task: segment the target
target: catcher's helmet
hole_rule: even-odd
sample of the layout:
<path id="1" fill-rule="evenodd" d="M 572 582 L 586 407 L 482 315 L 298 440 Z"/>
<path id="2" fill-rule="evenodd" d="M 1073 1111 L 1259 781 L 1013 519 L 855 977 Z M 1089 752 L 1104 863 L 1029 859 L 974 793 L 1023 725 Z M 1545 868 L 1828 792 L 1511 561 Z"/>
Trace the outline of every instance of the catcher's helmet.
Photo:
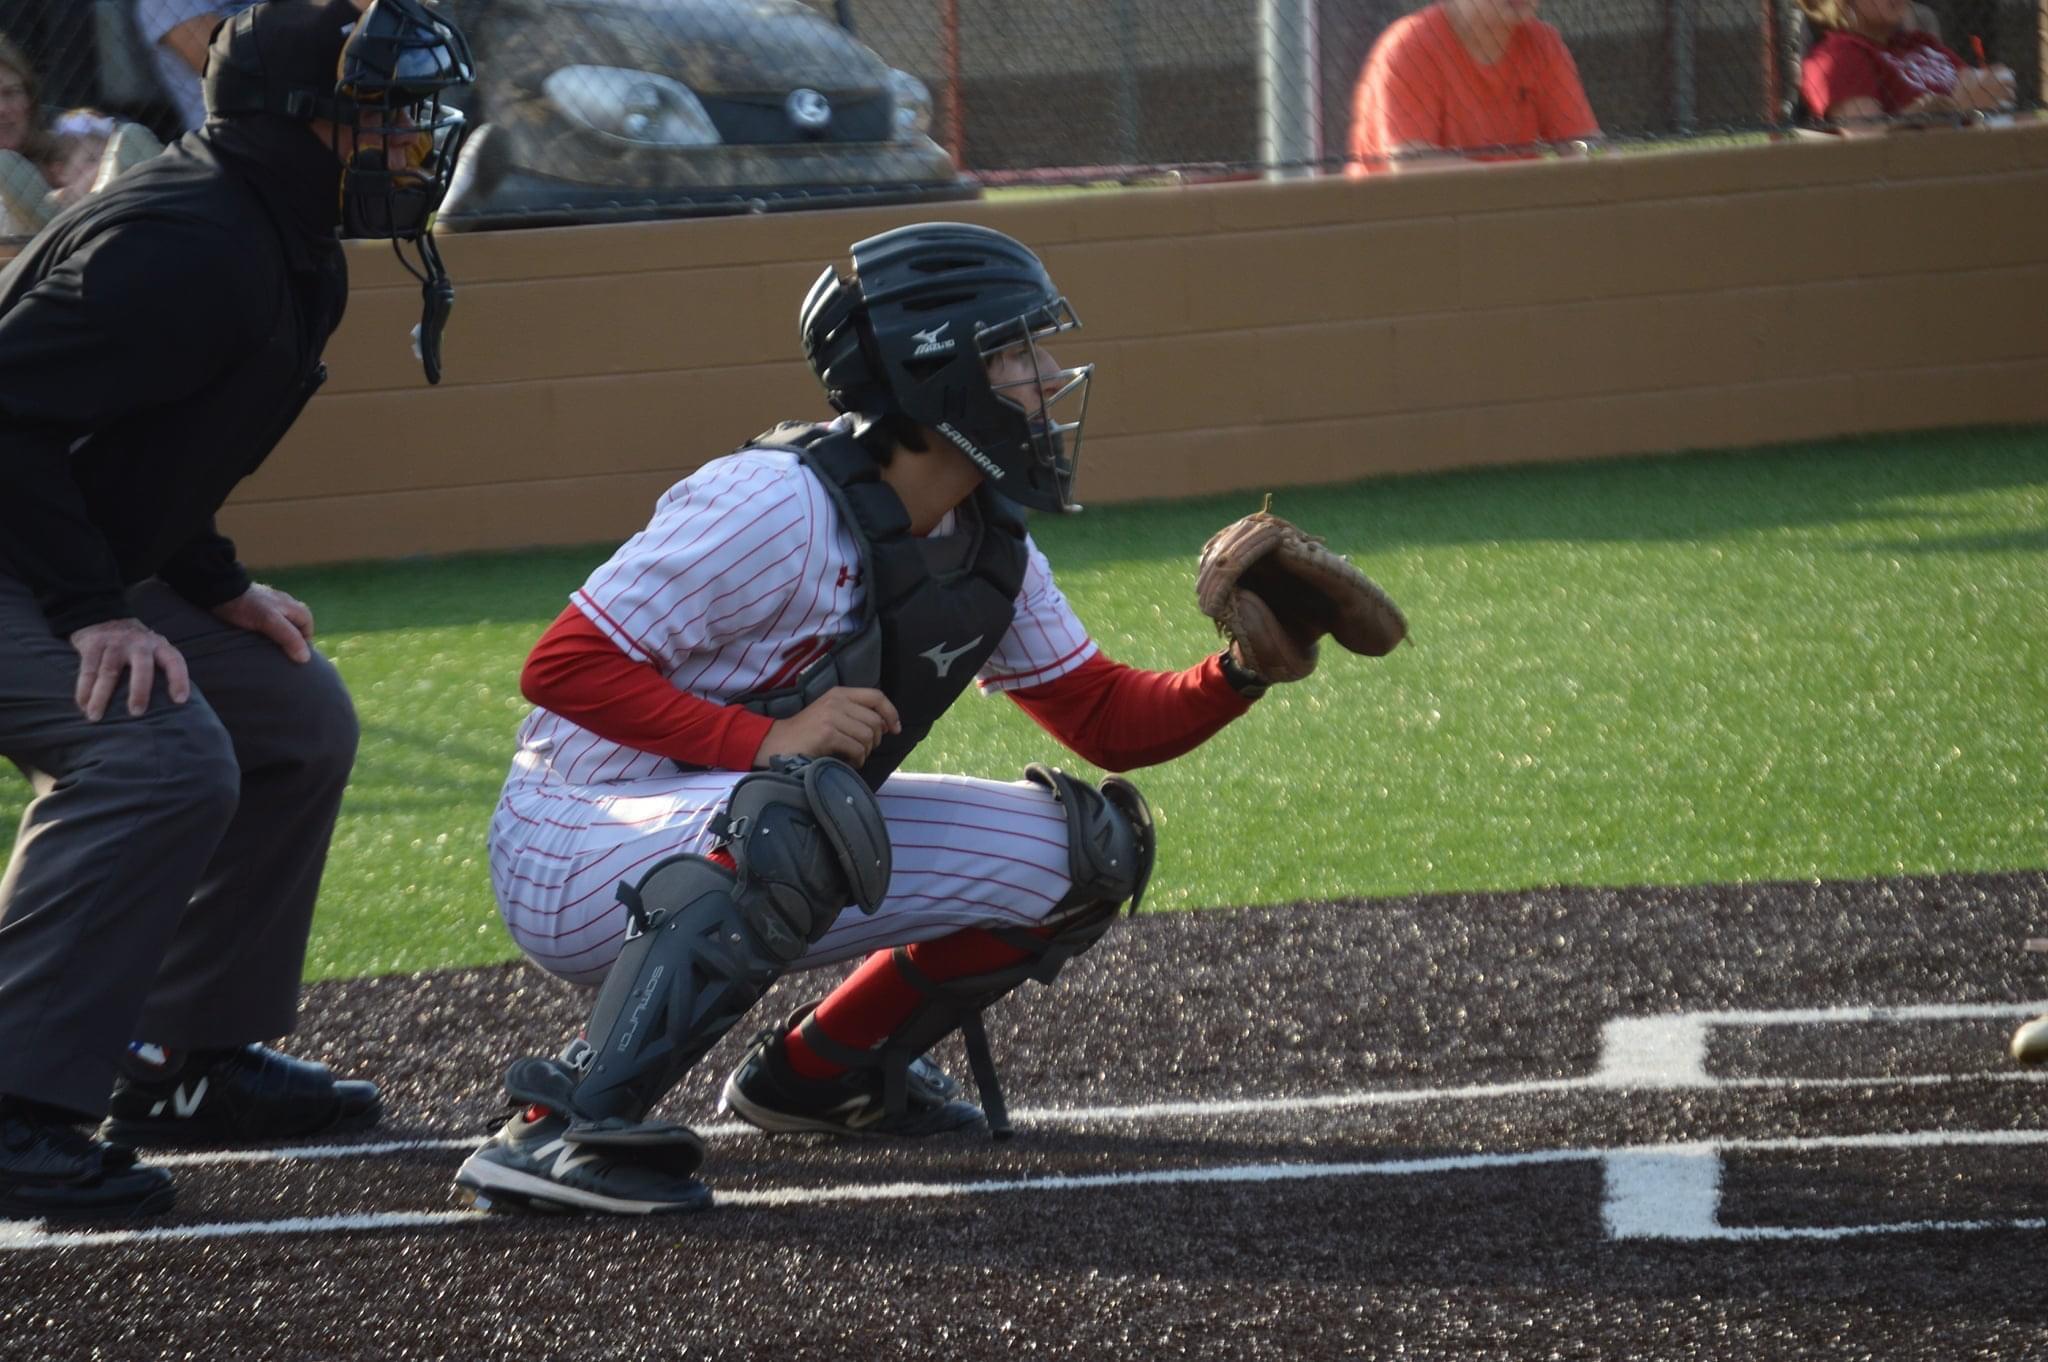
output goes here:
<path id="1" fill-rule="evenodd" d="M 208 118 L 219 120 L 266 114 L 302 121 L 322 118 L 353 132 L 344 145 L 339 217 L 346 236 L 417 240 L 444 196 L 464 132 L 461 114 L 443 101 L 448 91 L 471 83 L 474 68 L 461 30 L 418 0 L 376 0 L 359 14 L 352 0 L 265 0 L 221 24 L 214 34 L 203 79 Z M 365 136 L 379 139 L 376 147 L 363 147 Z"/>
<path id="2" fill-rule="evenodd" d="M 1025 506 L 1047 511 L 1077 510 L 1070 500 L 1093 365 L 1041 372 L 1036 342 L 1080 325 L 1038 258 L 1022 244 L 991 228 L 955 223 L 928 223 L 897 229 L 854 244 L 850 278 L 829 267 L 816 280 L 800 308 L 799 325 L 805 353 L 834 407 L 866 424 L 883 423 L 900 436 L 917 427 L 936 430 L 975 463 L 1002 494 Z M 1014 349 L 1025 351 L 1036 379 L 992 388 L 986 367 L 997 354 Z M 1070 397 L 1075 401 L 1075 419 L 1063 423 L 1052 416 L 1052 405 Z"/>

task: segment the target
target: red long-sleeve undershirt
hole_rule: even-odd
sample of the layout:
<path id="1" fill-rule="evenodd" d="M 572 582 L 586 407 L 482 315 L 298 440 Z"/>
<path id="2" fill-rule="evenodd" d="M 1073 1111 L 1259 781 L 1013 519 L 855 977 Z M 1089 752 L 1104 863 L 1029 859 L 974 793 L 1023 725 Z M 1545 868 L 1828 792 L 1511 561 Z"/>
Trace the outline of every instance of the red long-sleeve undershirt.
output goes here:
<path id="1" fill-rule="evenodd" d="M 631 660 L 572 604 L 562 612 L 534 646 L 520 677 L 521 692 L 529 700 L 611 741 L 701 767 L 747 771 L 773 723 L 769 718 L 675 689 L 654 665 Z M 1181 672 L 1149 672 L 1115 662 L 1099 652 L 1085 664 L 1054 681 L 1006 693 L 1038 723 L 1080 757 L 1107 770 L 1124 770 L 1163 762 L 1196 747 L 1250 707 L 1227 683 L 1214 656 Z"/>

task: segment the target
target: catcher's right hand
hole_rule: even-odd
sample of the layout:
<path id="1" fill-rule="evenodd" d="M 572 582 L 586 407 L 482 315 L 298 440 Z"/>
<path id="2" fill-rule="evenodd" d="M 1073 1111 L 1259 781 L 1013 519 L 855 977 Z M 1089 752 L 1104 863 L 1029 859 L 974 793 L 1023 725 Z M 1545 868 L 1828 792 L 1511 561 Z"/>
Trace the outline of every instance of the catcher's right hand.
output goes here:
<path id="1" fill-rule="evenodd" d="M 1241 666 L 1273 682 L 1295 681 L 1310 675 L 1317 665 L 1319 640 L 1326 634 L 1351 651 L 1370 656 L 1386 655 L 1407 635 L 1405 618 L 1386 593 L 1359 569 L 1286 520 L 1263 509 L 1220 529 L 1200 551 L 1197 591 L 1199 607 L 1231 641 L 1234 656 Z"/>

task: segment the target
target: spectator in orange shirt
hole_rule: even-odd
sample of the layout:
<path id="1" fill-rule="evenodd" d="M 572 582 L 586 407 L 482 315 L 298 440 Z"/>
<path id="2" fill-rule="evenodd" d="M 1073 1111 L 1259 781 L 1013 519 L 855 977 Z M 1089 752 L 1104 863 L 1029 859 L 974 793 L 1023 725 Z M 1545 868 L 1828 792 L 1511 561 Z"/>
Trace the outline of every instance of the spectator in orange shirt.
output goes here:
<path id="1" fill-rule="evenodd" d="M 1355 177 L 1389 169 L 1406 170 L 1538 157 L 1536 144 L 1581 142 L 1601 135 L 1572 58 L 1556 28 L 1536 19 L 1537 0 L 1443 0 L 1396 22 L 1377 40 L 1355 89 L 1348 174 Z"/>

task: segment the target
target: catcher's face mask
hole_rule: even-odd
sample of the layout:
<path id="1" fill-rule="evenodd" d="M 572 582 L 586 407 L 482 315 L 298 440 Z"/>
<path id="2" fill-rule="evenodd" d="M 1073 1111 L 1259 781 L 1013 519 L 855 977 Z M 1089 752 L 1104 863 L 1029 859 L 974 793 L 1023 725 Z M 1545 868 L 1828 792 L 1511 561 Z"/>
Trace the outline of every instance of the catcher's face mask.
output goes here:
<path id="1" fill-rule="evenodd" d="M 982 359 L 993 397 L 1025 418 L 1025 453 L 1054 491 L 1059 511 L 1072 512 L 1082 508 L 1072 501 L 1093 364 L 1062 368 L 1040 342 L 1078 328 L 1080 323 L 1063 297 L 1029 314 L 1001 325 L 983 328 L 976 332 L 976 347 Z M 1062 405 L 1071 419 L 1062 421 L 1054 407 Z"/>
<path id="2" fill-rule="evenodd" d="M 444 101 L 449 92 L 473 82 L 473 63 L 462 31 L 417 0 L 374 0 L 348 37 L 341 56 L 335 96 L 345 118 L 337 120 L 337 150 L 345 157 L 341 186 L 341 223 L 344 236 L 392 240 L 401 264 L 423 284 L 423 310 L 417 345 L 429 383 L 439 382 L 440 337 L 453 301 L 453 288 L 429 233 L 433 214 L 443 200 L 467 130 L 460 112 Z M 412 242 L 418 263 L 408 259 L 400 242 Z"/>

